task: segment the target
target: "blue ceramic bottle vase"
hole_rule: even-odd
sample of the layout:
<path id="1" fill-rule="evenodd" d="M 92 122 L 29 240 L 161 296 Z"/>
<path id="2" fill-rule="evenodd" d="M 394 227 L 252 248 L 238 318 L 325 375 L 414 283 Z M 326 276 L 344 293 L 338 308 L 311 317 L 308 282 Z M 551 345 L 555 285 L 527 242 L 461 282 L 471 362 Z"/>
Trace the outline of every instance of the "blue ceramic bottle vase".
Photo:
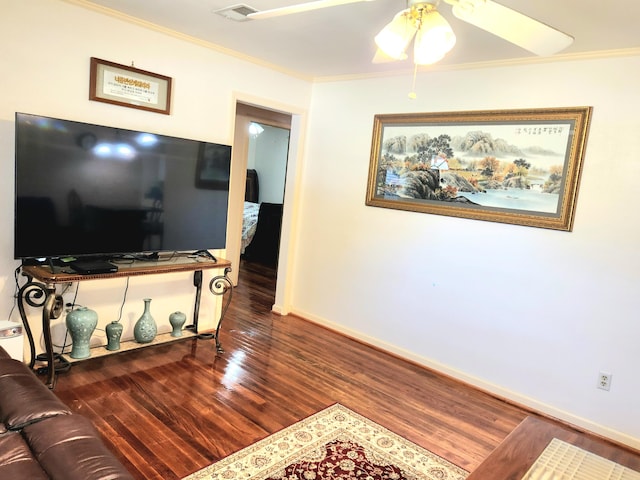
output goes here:
<path id="1" fill-rule="evenodd" d="M 150 343 L 157 336 L 157 326 L 155 321 L 150 312 L 150 307 L 151 299 L 147 298 L 143 299 L 144 303 L 144 309 L 143 313 L 134 326 L 134 337 L 137 343 Z"/>

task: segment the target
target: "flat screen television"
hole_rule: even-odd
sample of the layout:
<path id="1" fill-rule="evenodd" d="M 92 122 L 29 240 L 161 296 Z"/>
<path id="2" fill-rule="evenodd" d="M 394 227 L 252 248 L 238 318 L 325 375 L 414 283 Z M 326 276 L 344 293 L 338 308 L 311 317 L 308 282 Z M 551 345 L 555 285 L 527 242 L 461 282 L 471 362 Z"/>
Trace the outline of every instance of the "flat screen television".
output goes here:
<path id="1" fill-rule="evenodd" d="M 124 255 L 170 252 L 194 252 L 225 248 L 231 154 L 231 146 L 157 134 L 22 113 L 15 113 L 15 258 L 45 260 L 68 258 L 91 259 L 109 259 Z"/>

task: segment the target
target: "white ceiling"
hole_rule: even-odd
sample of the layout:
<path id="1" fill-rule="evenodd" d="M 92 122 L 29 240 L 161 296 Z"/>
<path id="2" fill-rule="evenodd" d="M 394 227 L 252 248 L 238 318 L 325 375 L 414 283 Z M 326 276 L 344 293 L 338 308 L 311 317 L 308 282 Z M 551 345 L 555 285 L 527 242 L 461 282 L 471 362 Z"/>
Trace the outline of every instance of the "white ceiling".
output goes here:
<path id="1" fill-rule="evenodd" d="M 87 0 L 84 5 L 94 4 L 119 13 L 208 42 L 302 77 L 319 79 L 413 71 L 411 60 L 376 65 L 371 62 L 376 49 L 372 38 L 392 19 L 394 14 L 406 7 L 406 0 L 378 0 L 339 6 L 276 18 L 235 22 L 213 12 L 234 5 L 242 4 L 261 10 L 300 3 L 304 0 Z M 574 37 L 573 44 L 555 56 L 567 57 L 609 54 L 640 53 L 640 0 L 499 0 L 502 4 L 534 18 Z M 525 50 L 454 17 L 450 6 L 441 1 L 439 11 L 448 20 L 457 36 L 456 46 L 441 62 L 431 67 L 422 67 L 421 72 L 430 68 L 456 68 L 460 65 L 531 61 L 540 59 Z"/>

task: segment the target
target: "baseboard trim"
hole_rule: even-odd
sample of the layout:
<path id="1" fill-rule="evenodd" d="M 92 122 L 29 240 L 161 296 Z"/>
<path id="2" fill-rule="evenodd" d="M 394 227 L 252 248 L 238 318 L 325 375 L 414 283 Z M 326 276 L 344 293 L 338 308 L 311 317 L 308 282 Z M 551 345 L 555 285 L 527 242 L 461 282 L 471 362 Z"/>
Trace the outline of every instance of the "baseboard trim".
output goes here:
<path id="1" fill-rule="evenodd" d="M 319 325 L 358 341 L 423 367 L 430 369 L 464 383 L 476 389 L 531 412 L 560 422 L 584 432 L 598 436 L 625 447 L 640 451 L 640 439 L 639 439 L 563 410 L 535 399 L 492 383 L 426 357 L 421 356 L 374 337 L 369 336 L 334 322 L 318 317 L 297 309 L 292 309 L 290 314 Z"/>

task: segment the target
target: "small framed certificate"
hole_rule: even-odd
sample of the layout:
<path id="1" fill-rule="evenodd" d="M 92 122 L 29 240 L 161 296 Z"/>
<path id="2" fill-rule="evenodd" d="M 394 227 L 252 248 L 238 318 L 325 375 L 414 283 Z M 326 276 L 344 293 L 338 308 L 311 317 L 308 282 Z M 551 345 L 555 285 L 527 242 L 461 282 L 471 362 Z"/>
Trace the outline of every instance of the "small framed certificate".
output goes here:
<path id="1" fill-rule="evenodd" d="M 172 79 L 166 76 L 111 62 L 91 57 L 90 70 L 90 84 L 89 99 L 97 101 L 170 115 L 170 107 Z"/>

